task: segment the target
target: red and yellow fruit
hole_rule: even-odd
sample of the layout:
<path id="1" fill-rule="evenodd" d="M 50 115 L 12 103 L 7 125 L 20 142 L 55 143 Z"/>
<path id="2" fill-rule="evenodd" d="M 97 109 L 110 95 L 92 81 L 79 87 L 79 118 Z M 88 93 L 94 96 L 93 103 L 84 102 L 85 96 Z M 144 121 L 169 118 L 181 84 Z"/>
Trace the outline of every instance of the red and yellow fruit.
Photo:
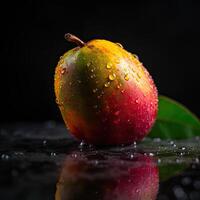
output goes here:
<path id="1" fill-rule="evenodd" d="M 123 49 L 121 45 L 105 40 L 96 39 L 85 43 L 80 40 L 71 34 L 66 34 L 67 40 L 77 43 L 78 47 L 68 51 L 61 57 L 55 71 L 55 89 L 56 99 L 66 125 L 71 133 L 75 137 L 88 143 L 97 144 L 129 144 L 135 141 L 141 140 L 148 133 L 155 121 L 157 112 L 158 102 L 157 90 L 152 78 L 137 57 Z"/>

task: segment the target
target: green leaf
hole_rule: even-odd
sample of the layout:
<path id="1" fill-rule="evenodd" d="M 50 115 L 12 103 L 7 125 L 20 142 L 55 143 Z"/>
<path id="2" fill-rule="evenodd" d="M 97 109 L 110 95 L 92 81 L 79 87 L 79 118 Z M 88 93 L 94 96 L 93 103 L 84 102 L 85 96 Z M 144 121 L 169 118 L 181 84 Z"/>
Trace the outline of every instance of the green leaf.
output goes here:
<path id="1" fill-rule="evenodd" d="M 196 136 L 200 136 L 200 120 L 192 113 L 185 107 L 179 103 L 167 97 L 163 96 L 159 96 L 159 109 L 157 118 L 156 122 L 148 136 L 152 138 L 158 137 L 156 138 L 167 139 L 183 139 L 190 138 Z"/>

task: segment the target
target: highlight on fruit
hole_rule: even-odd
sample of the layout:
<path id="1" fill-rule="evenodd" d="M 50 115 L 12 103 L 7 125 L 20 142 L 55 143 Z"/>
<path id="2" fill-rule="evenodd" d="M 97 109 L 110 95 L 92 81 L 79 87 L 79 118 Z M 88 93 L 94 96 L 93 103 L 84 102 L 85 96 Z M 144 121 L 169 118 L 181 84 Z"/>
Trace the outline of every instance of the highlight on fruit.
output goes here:
<path id="1" fill-rule="evenodd" d="M 129 144 L 143 139 L 150 131 L 156 119 L 158 107 L 158 96 L 157 89 L 151 76 L 147 70 L 139 60 L 137 56 L 125 50 L 121 44 L 102 39 L 95 39 L 88 42 L 84 42 L 74 35 L 67 33 L 64 38 L 69 42 L 75 43 L 76 47 L 66 52 L 60 59 L 55 70 L 55 80 L 54 84 L 56 99 L 64 121 L 71 134 L 76 138 L 87 143 L 98 145 L 106 145 Z"/>

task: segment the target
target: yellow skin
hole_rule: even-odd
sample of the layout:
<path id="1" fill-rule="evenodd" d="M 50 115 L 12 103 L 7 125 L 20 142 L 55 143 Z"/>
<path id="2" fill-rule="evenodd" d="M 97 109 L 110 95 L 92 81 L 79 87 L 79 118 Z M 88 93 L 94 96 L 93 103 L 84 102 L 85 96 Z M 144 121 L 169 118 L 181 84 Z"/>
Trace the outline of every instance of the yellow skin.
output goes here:
<path id="1" fill-rule="evenodd" d="M 94 135 L 96 128 L 102 126 L 101 122 L 103 114 L 107 108 L 108 112 L 112 113 L 111 103 L 106 100 L 112 94 L 117 98 L 119 102 L 123 102 L 123 93 L 125 88 L 136 88 L 135 90 L 137 95 L 156 99 L 157 97 L 157 91 L 153 82 L 149 74 L 137 57 L 123 49 L 119 44 L 104 40 L 92 40 L 84 45 L 83 47 L 77 47 L 69 51 L 62 56 L 55 70 L 55 88 L 56 100 L 58 104 L 65 122 L 71 133 L 80 139 L 91 141 L 96 141 L 95 138 L 104 140 L 99 135 L 99 138 Z M 157 101 L 153 102 L 155 103 L 155 107 L 157 110 Z"/>

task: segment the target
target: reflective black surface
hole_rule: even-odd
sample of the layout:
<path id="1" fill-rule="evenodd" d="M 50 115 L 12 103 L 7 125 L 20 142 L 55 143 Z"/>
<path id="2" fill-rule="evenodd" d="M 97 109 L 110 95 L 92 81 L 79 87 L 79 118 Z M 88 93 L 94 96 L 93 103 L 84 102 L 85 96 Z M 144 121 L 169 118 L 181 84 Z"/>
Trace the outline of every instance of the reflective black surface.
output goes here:
<path id="1" fill-rule="evenodd" d="M 2 125 L 0 135 L 0 199 L 4 200 L 49 200 L 53 199 L 60 200 L 76 200 L 81 199 L 88 200 L 92 199 L 103 200 L 110 200 L 115 199 L 119 200 L 134 199 L 157 199 L 161 200 L 176 199 L 185 199 L 200 200 L 200 150 L 199 146 L 200 142 L 200 138 L 196 138 L 185 141 L 162 141 L 158 139 L 146 139 L 142 142 L 128 146 L 110 147 L 96 147 L 80 144 L 68 135 L 64 126 L 53 122 L 46 122 L 42 124 L 33 124 L 21 123 L 9 125 Z"/>

